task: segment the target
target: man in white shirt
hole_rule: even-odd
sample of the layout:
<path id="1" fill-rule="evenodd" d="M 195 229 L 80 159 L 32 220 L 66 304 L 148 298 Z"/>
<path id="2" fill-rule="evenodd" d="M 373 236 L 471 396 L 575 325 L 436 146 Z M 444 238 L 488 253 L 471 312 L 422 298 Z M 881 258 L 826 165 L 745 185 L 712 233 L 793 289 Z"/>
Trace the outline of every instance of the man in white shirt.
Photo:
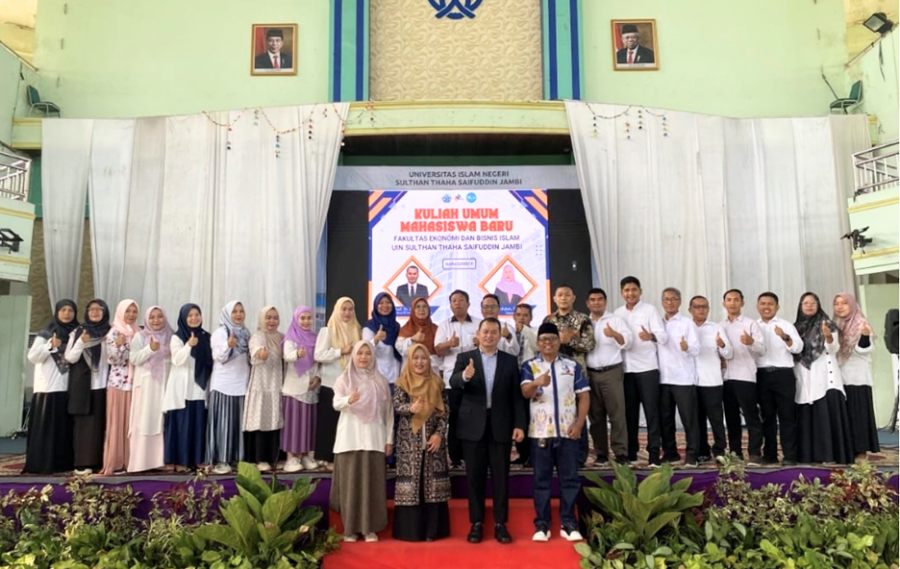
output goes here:
<path id="1" fill-rule="evenodd" d="M 453 372 L 458 354 L 474 349 L 476 345 L 475 338 L 480 320 L 474 319 L 468 314 L 469 305 L 469 297 L 467 292 L 460 290 L 455 290 L 450 295 L 450 306 L 452 314 L 450 318 L 439 325 L 435 335 L 435 351 L 441 359 L 441 370 L 450 402 L 450 410 L 448 440 L 448 449 L 452 465 L 456 468 L 462 468 L 462 449 L 456 434 L 459 406 L 459 392 L 450 389 L 450 378 Z"/>
<path id="2" fill-rule="evenodd" d="M 596 453 L 595 466 L 608 466 L 610 441 L 616 459 L 623 462 L 627 460 L 627 429 L 625 417 L 624 373 L 622 352 L 630 347 L 632 340 L 632 334 L 626 322 L 619 317 L 607 311 L 607 294 L 602 288 L 592 288 L 588 293 L 586 302 L 594 329 L 595 347 L 586 356 L 588 377 L 590 386 L 590 432 Z M 607 435 L 607 417 L 611 425 L 611 442 Z"/>
<path id="3" fill-rule="evenodd" d="M 482 318 L 496 318 L 500 322 L 501 328 L 501 337 L 498 345 L 500 350 L 518 358 L 520 347 L 517 337 L 508 323 L 500 319 L 500 306 L 499 297 L 494 294 L 487 294 L 482 299 L 481 306 Z"/>
<path id="4" fill-rule="evenodd" d="M 516 327 L 515 335 L 519 345 L 518 362 L 520 369 L 523 362 L 532 358 L 538 353 L 537 340 L 537 331 L 530 326 L 533 318 L 533 307 L 525 303 L 520 303 L 515 307 L 514 316 Z M 514 443 L 518 456 L 511 464 L 530 466 L 530 449 L 531 443 L 527 437 L 522 442 Z"/>
<path id="5" fill-rule="evenodd" d="M 686 452 L 683 465 L 690 467 L 697 466 L 699 439 L 699 428 L 697 422 L 696 384 L 697 380 L 694 358 L 699 354 L 699 342 L 696 332 L 696 328 L 690 320 L 679 313 L 682 298 L 680 291 L 673 287 L 666 287 L 662 293 L 662 301 L 667 338 L 666 342 L 658 344 L 658 355 L 660 370 L 660 413 L 663 460 L 669 462 L 677 462 L 682 459 L 677 449 L 675 411 L 677 410 L 684 429 L 686 441 Z"/>
<path id="6" fill-rule="evenodd" d="M 734 353 L 732 359 L 727 361 L 724 376 L 723 402 L 729 442 L 729 450 L 743 460 L 742 433 L 741 416 L 743 415 L 748 434 L 749 465 L 761 465 L 762 430 L 757 397 L 756 374 L 757 368 L 755 358 L 765 354 L 766 348 L 762 333 L 757 322 L 741 315 L 744 304 L 743 292 L 738 289 L 730 289 L 723 296 L 723 304 L 727 315 L 721 324 L 733 347 Z"/>
<path id="7" fill-rule="evenodd" d="M 660 315 L 655 307 L 642 301 L 640 281 L 636 277 L 627 276 L 620 281 L 620 291 L 626 304 L 615 311 L 615 315 L 619 317 L 627 323 L 633 335 L 632 345 L 624 352 L 624 385 L 628 442 L 627 450 L 629 462 L 636 463 L 639 444 L 639 431 L 640 409 L 642 404 L 647 425 L 647 448 L 650 465 L 660 465 L 659 382 L 659 367 L 657 359 L 657 343 L 665 343 L 668 338 Z"/>
<path id="8" fill-rule="evenodd" d="M 793 324 L 776 316 L 779 308 L 778 296 L 772 292 L 764 292 L 758 296 L 757 308 L 760 318 L 757 322 L 763 334 L 766 349 L 764 354 L 756 357 L 757 371 L 757 393 L 762 419 L 763 441 L 763 463 L 768 464 L 778 464 L 777 448 L 779 437 L 779 429 L 784 465 L 793 465 L 797 464 L 797 414 L 795 401 L 796 381 L 793 371 L 794 362 L 793 355 L 802 352 L 803 342 Z"/>
<path id="9" fill-rule="evenodd" d="M 697 396 L 698 402 L 698 426 L 700 437 L 698 452 L 698 461 L 706 461 L 711 456 L 718 457 L 725 453 L 727 442 L 725 431 L 723 409 L 723 387 L 722 364 L 733 357 L 733 349 L 727 335 L 719 324 L 708 320 L 710 304 L 706 297 L 699 295 L 690 299 L 689 308 L 697 333 L 700 344 L 700 351 L 695 360 L 698 378 Z M 713 446 L 711 450 L 708 442 L 707 419 L 713 434 Z"/>

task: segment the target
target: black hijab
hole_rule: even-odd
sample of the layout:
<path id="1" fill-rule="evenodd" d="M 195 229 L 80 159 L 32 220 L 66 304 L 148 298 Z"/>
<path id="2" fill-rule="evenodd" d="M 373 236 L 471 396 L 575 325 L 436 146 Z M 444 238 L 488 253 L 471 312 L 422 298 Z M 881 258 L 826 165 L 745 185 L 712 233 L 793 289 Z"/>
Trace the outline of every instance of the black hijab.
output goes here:
<path id="1" fill-rule="evenodd" d="M 179 312 L 176 334 L 186 345 L 192 333 L 198 340 L 197 345 L 191 348 L 191 355 L 194 360 L 194 374 L 195 383 L 203 389 L 207 388 L 212 369 L 212 353 L 210 341 L 211 335 L 201 327 L 190 327 L 187 323 L 187 316 L 191 310 L 195 309 L 202 314 L 200 307 L 192 302 L 182 306 Z"/>
<path id="2" fill-rule="evenodd" d="M 110 312 L 107 303 L 101 299 L 93 299 L 87 303 L 85 310 L 83 323 L 75 329 L 75 340 L 85 331 L 89 334 L 90 338 L 85 344 L 85 350 L 89 355 L 87 359 L 90 366 L 93 371 L 98 371 L 102 352 L 102 343 L 111 327 L 110 322 Z M 90 320 L 88 316 L 90 308 L 94 305 L 99 305 L 102 310 L 102 315 L 100 319 L 95 321 Z"/>
<path id="3" fill-rule="evenodd" d="M 819 297 L 814 292 L 806 292 L 801 297 L 798 307 L 795 325 L 798 333 L 803 341 L 803 348 L 800 354 L 795 354 L 794 359 L 802 364 L 805 368 L 809 369 L 811 365 L 825 350 L 825 338 L 821 328 L 824 321 L 833 334 L 839 329 L 823 310 Z M 810 316 L 805 315 L 802 310 L 803 300 L 809 296 L 813 297 L 817 304 L 817 312 Z"/>
<path id="4" fill-rule="evenodd" d="M 56 303 L 53 316 L 47 326 L 36 335 L 49 341 L 54 335 L 65 345 L 71 333 L 79 324 L 77 320 L 77 306 L 74 301 L 67 299 L 61 299 Z M 68 373 L 69 365 L 64 356 L 65 348 L 58 350 L 51 355 L 60 373 L 63 374 Z M 72 321 L 65 323 L 59 320 L 59 312 L 66 306 L 70 307 L 73 311 L 74 315 Z"/>

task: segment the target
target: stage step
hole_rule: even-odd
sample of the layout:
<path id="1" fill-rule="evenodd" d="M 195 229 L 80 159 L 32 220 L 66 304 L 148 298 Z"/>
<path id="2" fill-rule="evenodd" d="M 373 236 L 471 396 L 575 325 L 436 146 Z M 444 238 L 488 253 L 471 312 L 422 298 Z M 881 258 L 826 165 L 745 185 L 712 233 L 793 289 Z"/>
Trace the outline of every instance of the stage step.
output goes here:
<path id="1" fill-rule="evenodd" d="M 580 556 L 574 551 L 574 544 L 559 537 L 558 500 L 553 500 L 552 509 L 553 536 L 549 542 L 541 543 L 532 542 L 534 510 L 533 501 L 525 499 L 510 499 L 509 522 L 507 526 L 513 538 L 513 544 L 501 545 L 493 539 L 493 517 L 490 499 L 487 504 L 485 538 L 481 544 L 469 544 L 466 539 L 469 528 L 467 501 L 463 499 L 454 499 L 449 502 L 451 536 L 432 542 L 408 542 L 391 539 L 393 512 L 392 501 L 388 506 L 389 525 L 379 536 L 378 543 L 343 543 L 339 550 L 325 557 L 324 569 L 420 569 L 424 567 L 458 569 L 469 567 L 482 568 L 536 569 L 578 567 Z M 330 523 L 340 533 L 342 529 L 339 516 L 331 511 Z"/>

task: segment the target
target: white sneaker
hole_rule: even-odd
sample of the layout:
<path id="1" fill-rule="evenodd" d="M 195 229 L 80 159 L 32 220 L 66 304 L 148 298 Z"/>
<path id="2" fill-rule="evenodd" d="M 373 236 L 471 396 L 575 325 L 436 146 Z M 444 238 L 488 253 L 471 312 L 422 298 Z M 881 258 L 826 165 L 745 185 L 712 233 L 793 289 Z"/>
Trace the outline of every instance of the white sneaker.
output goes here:
<path id="1" fill-rule="evenodd" d="M 211 471 L 215 474 L 228 474 L 231 472 L 231 468 L 228 464 L 224 463 L 217 463 Z"/>
<path id="2" fill-rule="evenodd" d="M 378 541 L 378 537 L 376 533 L 372 532 L 371 532 L 364 535 L 365 542 L 373 543 L 371 542 L 376 542 Z"/>
<path id="3" fill-rule="evenodd" d="M 581 541 L 584 539 L 578 530 L 576 529 L 568 531 L 564 527 L 560 532 L 560 537 L 570 542 Z"/>
<path id="4" fill-rule="evenodd" d="M 303 467 L 307 470 L 316 470 L 319 466 L 318 462 L 308 455 L 304 455 L 300 460 Z"/>
<path id="5" fill-rule="evenodd" d="M 303 470 L 305 465 L 301 463 L 301 461 L 294 457 L 292 457 L 284 464 L 284 472 L 290 473 L 297 472 Z"/>
<path id="6" fill-rule="evenodd" d="M 259 462 L 261 463 L 257 463 L 257 467 L 260 472 L 268 472 L 272 470 L 272 466 L 269 463 L 265 462 Z"/>
<path id="7" fill-rule="evenodd" d="M 545 542 L 549 541 L 550 537 L 550 531 L 538 529 L 532 536 L 532 541 L 539 542 Z"/>
<path id="8" fill-rule="evenodd" d="M 83 468 L 85 469 L 76 469 L 74 470 L 74 474 L 78 476 L 84 476 L 91 475 L 92 473 L 92 469 L 88 468 Z"/>
<path id="9" fill-rule="evenodd" d="M 353 534 L 343 535 L 343 541 L 353 543 L 358 541 L 357 535 Z"/>

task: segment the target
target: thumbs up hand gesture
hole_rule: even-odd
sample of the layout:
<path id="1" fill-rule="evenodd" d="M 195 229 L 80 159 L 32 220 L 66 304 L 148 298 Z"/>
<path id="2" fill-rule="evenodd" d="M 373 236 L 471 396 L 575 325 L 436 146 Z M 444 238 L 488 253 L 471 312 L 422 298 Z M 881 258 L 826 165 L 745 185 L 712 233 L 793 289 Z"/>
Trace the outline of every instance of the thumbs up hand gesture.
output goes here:
<path id="1" fill-rule="evenodd" d="M 474 360 L 470 357 L 467 367 L 463 371 L 463 377 L 465 381 L 469 381 L 473 378 L 475 373 Z"/>
<path id="2" fill-rule="evenodd" d="M 869 336 L 873 336 L 873 331 L 871 325 L 867 322 L 863 321 L 860 325 L 859 330 L 861 335 Z"/>
<path id="3" fill-rule="evenodd" d="M 604 335 L 607 337 L 613 337 L 615 333 L 615 332 L 611 327 L 610 323 L 607 322 L 606 326 L 603 330 Z"/>
<path id="4" fill-rule="evenodd" d="M 717 332 L 716 339 L 716 344 L 719 348 L 723 348 L 725 347 L 725 343 L 720 334 L 718 333 Z"/>
<path id="5" fill-rule="evenodd" d="M 453 348 L 459 347 L 460 343 L 460 340 L 456 332 L 454 332 L 451 337 L 449 341 L 450 343 L 450 347 Z"/>
<path id="6" fill-rule="evenodd" d="M 149 346 L 151 350 L 151 351 L 155 352 L 159 349 L 160 345 L 158 341 L 155 337 L 151 336 L 151 338 Z"/>
<path id="7" fill-rule="evenodd" d="M 377 332 L 376 333 L 373 338 L 373 341 L 376 343 L 382 342 L 384 341 L 386 337 L 386 333 L 383 328 L 384 327 L 380 325 Z"/>
<path id="8" fill-rule="evenodd" d="M 754 341 L 754 340 L 747 330 L 744 330 L 741 335 L 741 343 L 747 346 L 753 345 Z"/>
<path id="9" fill-rule="evenodd" d="M 358 389 L 354 388 L 349 397 L 348 402 L 351 405 L 357 402 L 360 398 L 360 394 Z"/>
<path id="10" fill-rule="evenodd" d="M 232 334 L 229 336 L 227 344 L 229 348 L 235 348 L 237 344 L 237 340 L 235 336 Z"/>
<path id="11" fill-rule="evenodd" d="M 88 342 L 89 341 L 91 337 L 88 331 L 84 330 L 80 336 L 80 340 L 84 343 Z"/>
<path id="12" fill-rule="evenodd" d="M 53 349 L 58 349 L 61 344 L 61 340 L 57 337 L 55 332 L 54 332 L 51 337 L 49 341 L 50 344 Z"/>
<path id="13" fill-rule="evenodd" d="M 306 358 L 305 357 L 307 352 L 305 347 L 302 346 L 297 349 L 297 355 L 298 359 Z"/>
<path id="14" fill-rule="evenodd" d="M 269 355 L 268 351 L 266 347 L 262 347 L 257 353 L 258 358 L 261 360 L 265 361 L 267 360 Z"/>
<path id="15" fill-rule="evenodd" d="M 195 334 L 192 332 L 190 337 L 188 341 L 188 345 L 192 346 L 190 347 L 195 347 L 198 343 L 199 341 Z"/>
<path id="16" fill-rule="evenodd" d="M 413 414 L 417 414 L 422 410 L 424 403 L 422 397 L 418 397 L 410 406 L 410 412 Z"/>
<path id="17" fill-rule="evenodd" d="M 684 335 L 681 339 L 680 342 L 680 347 L 683 352 L 689 351 L 688 350 L 688 344 Z"/>
<path id="18" fill-rule="evenodd" d="M 420 343 L 424 341 L 425 337 L 424 333 L 421 330 L 415 333 L 411 338 L 411 340 L 415 343 Z"/>
<path id="19" fill-rule="evenodd" d="M 549 369 L 535 379 L 535 382 L 544 387 L 551 385 L 551 377 Z"/>
<path id="20" fill-rule="evenodd" d="M 115 340 L 115 344 L 117 347 L 121 347 L 125 344 L 126 340 L 125 336 L 122 334 L 117 334 Z"/>
<path id="21" fill-rule="evenodd" d="M 639 334 L 639 338 L 643 341 L 651 341 L 653 337 L 653 334 L 642 325 L 641 327 L 641 331 Z"/>

